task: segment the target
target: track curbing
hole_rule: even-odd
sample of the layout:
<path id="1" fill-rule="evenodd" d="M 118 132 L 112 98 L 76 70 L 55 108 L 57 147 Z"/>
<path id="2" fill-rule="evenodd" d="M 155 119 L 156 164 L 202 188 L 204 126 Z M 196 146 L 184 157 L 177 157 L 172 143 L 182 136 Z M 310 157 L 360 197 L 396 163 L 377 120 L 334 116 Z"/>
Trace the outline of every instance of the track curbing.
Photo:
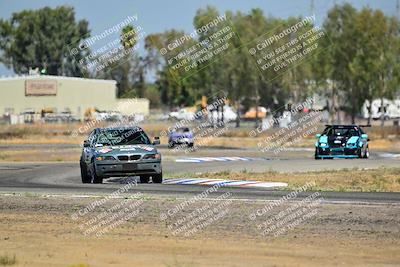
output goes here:
<path id="1" fill-rule="evenodd" d="M 222 187 L 231 187 L 252 188 L 270 188 L 287 187 L 288 185 L 287 183 L 279 182 L 269 182 L 255 181 L 233 180 L 213 179 L 193 178 L 187 178 L 183 179 L 165 179 L 162 184 L 179 185 L 197 185 L 208 186 L 219 185 Z"/>

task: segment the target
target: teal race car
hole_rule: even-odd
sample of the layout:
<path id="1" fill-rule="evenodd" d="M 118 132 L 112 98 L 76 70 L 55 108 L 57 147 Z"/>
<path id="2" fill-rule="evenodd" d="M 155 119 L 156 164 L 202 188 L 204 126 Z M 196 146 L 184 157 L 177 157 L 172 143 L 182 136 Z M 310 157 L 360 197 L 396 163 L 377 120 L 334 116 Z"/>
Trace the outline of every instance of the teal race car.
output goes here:
<path id="1" fill-rule="evenodd" d="M 95 128 L 89 135 L 88 139 L 84 141 L 80 160 L 80 164 L 82 183 L 102 183 L 104 178 L 114 177 L 140 176 L 140 183 L 148 183 L 151 177 L 153 183 L 162 183 L 163 178 L 162 176 L 161 155 L 154 145 L 161 144 L 157 136 L 153 142 L 140 127 L 119 127 L 117 128 Z"/>
<path id="2" fill-rule="evenodd" d="M 322 133 L 316 135 L 317 140 L 315 144 L 315 159 L 349 158 L 365 158 L 365 159 L 369 157 L 368 135 L 364 132 L 360 126 L 356 125 L 326 125 L 326 127 Z M 370 127 L 368 125 L 362 127 Z"/>

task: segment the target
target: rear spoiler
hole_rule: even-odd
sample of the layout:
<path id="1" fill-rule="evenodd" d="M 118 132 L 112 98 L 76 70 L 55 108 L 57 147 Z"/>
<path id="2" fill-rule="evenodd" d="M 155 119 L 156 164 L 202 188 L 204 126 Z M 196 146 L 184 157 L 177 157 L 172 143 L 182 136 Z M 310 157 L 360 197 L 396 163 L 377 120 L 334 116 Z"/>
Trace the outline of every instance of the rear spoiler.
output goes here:
<path id="1" fill-rule="evenodd" d="M 367 127 L 371 127 L 370 123 L 369 125 L 341 125 L 329 124 L 324 125 L 327 127 L 334 126 L 340 126 L 338 127 L 343 126 L 352 126 Z"/>

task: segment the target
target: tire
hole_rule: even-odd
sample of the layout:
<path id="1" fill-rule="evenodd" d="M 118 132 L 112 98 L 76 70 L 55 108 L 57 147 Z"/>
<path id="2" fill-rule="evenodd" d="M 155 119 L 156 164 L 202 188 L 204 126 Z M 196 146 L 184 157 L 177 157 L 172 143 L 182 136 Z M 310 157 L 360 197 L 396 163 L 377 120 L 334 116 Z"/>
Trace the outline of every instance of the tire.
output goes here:
<path id="1" fill-rule="evenodd" d="M 364 156 L 362 154 L 362 148 L 359 148 L 357 152 L 358 158 L 363 158 Z"/>
<path id="2" fill-rule="evenodd" d="M 152 175 L 152 182 L 155 183 L 162 183 L 163 179 L 162 173 L 158 174 L 156 174 Z"/>
<path id="3" fill-rule="evenodd" d="M 103 182 L 103 177 L 98 176 L 96 173 L 95 168 L 94 162 L 92 159 L 92 169 L 90 173 L 91 182 L 95 184 L 102 184 Z"/>
<path id="4" fill-rule="evenodd" d="M 192 143 L 188 143 L 188 147 L 193 147 L 194 144 Z"/>
<path id="5" fill-rule="evenodd" d="M 367 146 L 363 156 L 364 159 L 368 159 L 369 157 L 369 147 Z"/>
<path id="6" fill-rule="evenodd" d="M 140 175 L 140 183 L 147 184 L 149 181 L 149 175 Z"/>
<path id="7" fill-rule="evenodd" d="M 82 161 L 80 159 L 80 165 L 81 177 L 82 183 L 89 183 L 91 182 L 91 178 L 87 171 L 87 169 L 86 164 Z"/>
<path id="8" fill-rule="evenodd" d="M 315 157 L 314 155 L 315 160 L 320 160 L 321 158 L 318 154 L 318 150 L 316 147 L 315 152 Z"/>

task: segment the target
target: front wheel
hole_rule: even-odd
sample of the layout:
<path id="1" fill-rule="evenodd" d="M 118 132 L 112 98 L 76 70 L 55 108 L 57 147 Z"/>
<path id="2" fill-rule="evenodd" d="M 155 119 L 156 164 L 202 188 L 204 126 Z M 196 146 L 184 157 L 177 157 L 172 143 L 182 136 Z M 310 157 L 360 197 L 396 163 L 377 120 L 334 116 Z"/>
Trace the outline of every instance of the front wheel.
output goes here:
<path id="1" fill-rule="evenodd" d="M 80 165 L 81 177 L 82 183 L 89 183 L 91 182 L 91 178 L 87 171 L 87 169 L 86 164 L 82 161 L 80 161 Z"/>
<path id="2" fill-rule="evenodd" d="M 365 150 L 363 158 L 368 159 L 370 154 L 369 151 L 369 147 L 367 146 Z"/>
<path id="3" fill-rule="evenodd" d="M 169 149 L 170 148 L 174 148 L 175 144 L 173 141 L 170 141 L 168 144 Z"/>
<path id="4" fill-rule="evenodd" d="M 363 158 L 364 157 L 362 151 L 362 147 L 358 149 L 357 154 L 358 158 Z"/>
<path id="5" fill-rule="evenodd" d="M 318 153 L 318 149 L 316 147 L 315 152 L 315 157 L 314 155 L 315 160 L 317 160 L 321 159 L 321 158 Z"/>
<path id="6" fill-rule="evenodd" d="M 143 183 L 144 184 L 149 182 L 149 175 L 140 175 L 140 183 Z"/>
<path id="7" fill-rule="evenodd" d="M 163 179 L 162 173 L 158 174 L 156 174 L 152 175 L 152 182 L 155 183 L 162 183 Z"/>
<path id="8" fill-rule="evenodd" d="M 96 173 L 94 161 L 92 161 L 92 166 L 90 174 L 91 178 L 91 182 L 95 184 L 99 184 L 103 183 L 103 177 L 98 176 Z"/>

